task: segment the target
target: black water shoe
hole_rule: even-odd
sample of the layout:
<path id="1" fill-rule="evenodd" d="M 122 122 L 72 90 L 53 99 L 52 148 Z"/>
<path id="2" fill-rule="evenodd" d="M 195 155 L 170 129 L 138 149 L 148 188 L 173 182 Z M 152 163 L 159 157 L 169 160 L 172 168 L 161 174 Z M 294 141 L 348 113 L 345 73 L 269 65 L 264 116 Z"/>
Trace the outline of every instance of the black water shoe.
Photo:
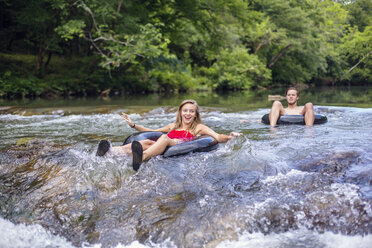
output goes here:
<path id="1" fill-rule="evenodd" d="M 132 165 L 134 170 L 137 171 L 139 169 L 142 162 L 143 154 L 143 149 L 141 143 L 137 141 L 133 141 L 131 146 L 133 158 L 133 162 Z"/>
<path id="2" fill-rule="evenodd" d="M 101 140 L 99 143 L 98 148 L 96 154 L 98 156 L 104 156 L 110 148 L 111 146 L 110 142 L 107 140 Z"/>

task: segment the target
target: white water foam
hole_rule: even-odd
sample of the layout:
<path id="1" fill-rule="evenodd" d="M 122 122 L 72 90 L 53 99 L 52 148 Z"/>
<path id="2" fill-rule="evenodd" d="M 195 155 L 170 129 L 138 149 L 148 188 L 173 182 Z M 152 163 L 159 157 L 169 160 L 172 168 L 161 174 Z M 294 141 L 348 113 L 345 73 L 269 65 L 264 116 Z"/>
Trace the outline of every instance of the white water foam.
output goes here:
<path id="1" fill-rule="evenodd" d="M 354 236 L 348 236 L 340 234 L 335 234 L 331 232 L 319 233 L 304 229 L 290 231 L 283 233 L 273 234 L 266 235 L 262 233 L 245 233 L 240 236 L 238 240 L 232 241 L 222 241 L 216 248 L 254 248 L 258 247 L 273 248 L 312 247 L 337 248 L 370 248 L 372 243 L 372 235 L 362 236 L 358 235 Z"/>
<path id="2" fill-rule="evenodd" d="M 11 222 L 0 217 L 0 248 L 69 248 L 78 248 L 72 244 L 63 237 L 57 235 L 53 235 L 52 233 L 45 229 L 41 225 L 35 224 L 31 225 L 19 224 L 14 224 Z M 167 240 L 161 244 L 157 244 L 151 243 L 151 246 L 147 246 L 135 241 L 127 245 L 119 244 L 114 247 L 117 248 L 167 248 L 176 247 L 171 241 Z M 102 248 L 102 244 L 91 244 L 85 243 L 79 248 Z"/>
<path id="3" fill-rule="evenodd" d="M 0 218 L 0 247 L 3 248 L 39 248 L 54 247 L 73 248 L 74 246 L 64 238 L 59 236 L 54 235 L 49 232 L 39 225 L 30 225 L 20 224 L 16 225 L 4 219 Z"/>
<path id="4" fill-rule="evenodd" d="M 372 241 L 372 235 L 363 236 L 359 235 L 353 236 L 348 236 L 340 234 L 336 234 L 331 232 L 319 233 L 302 228 L 303 229 L 289 231 L 284 233 L 274 233 L 267 235 L 260 233 L 244 233 L 239 236 L 238 240 L 227 240 L 220 243 L 216 248 L 249 248 L 264 247 L 268 248 L 305 247 L 343 248 L 367 248 L 371 247 Z M 14 224 L 9 221 L 0 218 L 0 248 L 47 248 L 52 247 L 77 248 L 64 238 L 57 235 L 54 235 L 39 225 Z M 136 241 L 126 245 L 118 243 L 114 248 L 147 248 L 151 247 L 160 248 L 176 247 L 171 241 L 167 240 L 160 244 L 156 244 L 144 245 Z M 101 244 L 83 244 L 80 248 L 102 248 Z"/>

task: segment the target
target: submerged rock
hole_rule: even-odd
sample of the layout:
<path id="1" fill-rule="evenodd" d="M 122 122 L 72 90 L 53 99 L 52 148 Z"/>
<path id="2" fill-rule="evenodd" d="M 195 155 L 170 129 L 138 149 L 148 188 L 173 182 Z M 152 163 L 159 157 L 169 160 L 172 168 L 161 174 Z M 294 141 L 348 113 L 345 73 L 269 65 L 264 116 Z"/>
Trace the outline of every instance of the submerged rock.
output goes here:
<path id="1" fill-rule="evenodd" d="M 372 232 L 372 221 L 371 204 L 360 197 L 356 186 L 335 183 L 339 177 L 352 164 L 358 161 L 359 154 L 355 152 L 333 154 L 322 159 L 297 165 L 301 170 L 293 170 L 286 173 L 266 173 L 266 168 L 261 171 L 241 170 L 227 170 L 222 173 L 212 167 L 205 170 L 203 163 L 199 164 L 190 159 L 185 167 L 173 166 L 174 170 L 164 170 L 153 161 L 152 167 L 145 166 L 141 172 L 124 179 L 120 174 L 126 172 L 125 165 L 120 168 L 112 158 L 100 158 L 68 149 L 64 146 L 31 138 L 25 138 L 0 152 L 2 164 L 8 167 L 0 172 L 0 210 L 3 217 L 17 223 L 37 223 L 54 233 L 61 235 L 77 246 L 81 246 L 84 242 L 98 243 L 105 247 L 116 247 L 119 243 L 128 244 L 136 240 L 145 244 L 171 242 L 177 247 L 214 247 L 223 240 L 238 239 L 240 232 L 280 233 L 302 228 L 321 232 L 330 231 L 353 235 L 358 234 L 367 234 Z M 109 192 L 98 184 L 112 184 L 112 175 L 116 175 L 120 186 Z M 184 162 L 185 157 L 166 160 L 154 159 L 158 163 Z M 174 179 L 170 173 L 179 175 L 180 180 Z M 75 165 L 84 159 L 80 166 Z M 73 159 L 74 153 L 79 154 Z"/>
<path id="2" fill-rule="evenodd" d="M 7 114 L 10 110 L 14 108 L 15 107 L 9 106 L 2 106 L 4 107 L 0 107 L 0 114 Z"/>
<path id="3" fill-rule="evenodd" d="M 348 151 L 350 152 L 345 152 L 341 153 L 333 154 L 322 159 L 310 162 L 310 163 L 299 165 L 299 169 L 303 171 L 316 172 L 326 173 L 337 174 L 343 171 L 348 168 L 351 164 L 356 163 L 360 154 L 354 151 Z"/>
<path id="4" fill-rule="evenodd" d="M 39 156 L 54 153 L 62 150 L 68 147 L 67 145 L 61 145 L 50 142 L 39 140 L 35 138 L 31 137 L 24 138 L 18 139 L 16 143 L 10 146 L 6 147 L 0 151 L 0 157 L 1 159 L 0 166 L 6 165 L 9 166 L 14 166 L 26 163 L 34 159 Z"/>

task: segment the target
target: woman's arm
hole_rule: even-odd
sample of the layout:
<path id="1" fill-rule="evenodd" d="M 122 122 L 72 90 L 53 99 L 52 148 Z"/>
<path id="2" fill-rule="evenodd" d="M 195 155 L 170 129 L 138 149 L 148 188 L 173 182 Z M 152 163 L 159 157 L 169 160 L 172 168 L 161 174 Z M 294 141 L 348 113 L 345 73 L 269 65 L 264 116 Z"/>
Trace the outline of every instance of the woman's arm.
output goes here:
<path id="1" fill-rule="evenodd" d="M 199 124 L 197 128 L 197 133 L 200 134 L 204 135 L 208 135 L 214 138 L 217 142 L 222 143 L 224 143 L 233 138 L 241 135 L 241 133 L 231 132 L 229 136 L 224 134 L 219 134 L 217 133 L 207 126 L 202 124 Z"/>
<path id="2" fill-rule="evenodd" d="M 130 127 L 142 132 L 145 131 L 155 131 L 166 132 L 166 133 L 173 129 L 174 123 L 169 124 L 161 128 L 155 129 L 148 128 L 134 123 L 130 118 L 129 115 L 123 112 L 120 115 L 127 123 Z"/>

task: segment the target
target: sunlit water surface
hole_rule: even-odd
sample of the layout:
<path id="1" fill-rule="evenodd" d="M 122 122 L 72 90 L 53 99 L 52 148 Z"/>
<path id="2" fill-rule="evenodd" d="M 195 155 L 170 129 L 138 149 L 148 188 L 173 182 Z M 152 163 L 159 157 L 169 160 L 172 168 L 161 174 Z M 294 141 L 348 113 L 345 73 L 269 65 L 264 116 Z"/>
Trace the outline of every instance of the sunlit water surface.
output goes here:
<path id="1" fill-rule="evenodd" d="M 128 109 L 116 109 L 106 114 L 65 114 L 61 111 L 54 114 L 41 114 L 29 116 L 18 114 L 8 114 L 0 115 L 1 154 L 0 175 L 1 192 L 0 247 L 275 247 L 371 247 L 372 241 L 372 109 L 316 106 L 316 112 L 324 114 L 328 117 L 328 123 L 311 127 L 299 126 L 281 126 L 273 129 L 260 122 L 261 116 L 270 110 L 266 108 L 249 111 L 226 112 L 222 109 L 202 106 L 202 115 L 204 123 L 221 133 L 242 132 L 243 136 L 220 146 L 215 151 L 168 158 L 157 157 L 143 164 L 137 174 L 131 170 L 131 156 L 114 156 L 96 157 L 95 152 L 100 139 L 110 139 L 114 145 L 118 145 L 133 132 L 117 114 Z M 26 137 L 67 146 L 55 152 L 46 153 L 25 164 L 22 159 L 17 160 L 6 155 L 7 149 L 19 139 Z M 141 114 L 130 114 L 133 122 L 152 128 L 157 128 L 175 120 L 174 108 L 156 107 Z"/>

